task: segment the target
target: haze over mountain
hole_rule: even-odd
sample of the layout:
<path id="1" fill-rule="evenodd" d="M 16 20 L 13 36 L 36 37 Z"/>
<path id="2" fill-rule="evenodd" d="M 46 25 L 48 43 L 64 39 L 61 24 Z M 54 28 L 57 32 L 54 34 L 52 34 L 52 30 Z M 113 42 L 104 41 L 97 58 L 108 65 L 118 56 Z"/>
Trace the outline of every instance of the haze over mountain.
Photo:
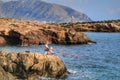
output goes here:
<path id="1" fill-rule="evenodd" d="M 68 22 L 75 21 L 73 22 L 82 21 L 91 21 L 91 19 L 86 15 L 71 8 L 64 6 L 56 4 L 48 3 L 41 0 L 17 0 L 19 1 L 14 1 L 4 2 L 0 1 L 0 17 L 3 18 L 1 17 L 10 18 L 24 19 L 31 20 L 36 20 L 50 22 Z"/>

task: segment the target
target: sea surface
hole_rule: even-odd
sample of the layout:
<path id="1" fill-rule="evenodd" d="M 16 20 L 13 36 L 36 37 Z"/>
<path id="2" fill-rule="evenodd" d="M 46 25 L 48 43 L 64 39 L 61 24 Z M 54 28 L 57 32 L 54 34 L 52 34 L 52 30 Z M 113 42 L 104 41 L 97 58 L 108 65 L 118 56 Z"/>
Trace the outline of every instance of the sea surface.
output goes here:
<path id="1" fill-rule="evenodd" d="M 97 33 L 87 32 L 89 33 L 84 33 L 89 36 L 92 40 L 97 42 L 97 44 L 93 44 L 75 45 L 70 45 L 64 46 L 66 45 L 59 45 L 51 44 L 48 46 L 52 46 L 57 55 L 64 61 L 67 68 L 72 74 L 68 75 L 64 80 L 120 80 L 120 33 Z M 11 52 L 21 52 L 25 51 L 38 52 L 44 53 L 44 45 L 38 45 L 36 46 L 23 47 L 17 46 L 8 46 L 0 47 L 0 50 L 5 50 Z M 47 80 L 47 78 L 43 78 L 43 80 Z M 52 80 L 54 80 L 53 78 Z"/>

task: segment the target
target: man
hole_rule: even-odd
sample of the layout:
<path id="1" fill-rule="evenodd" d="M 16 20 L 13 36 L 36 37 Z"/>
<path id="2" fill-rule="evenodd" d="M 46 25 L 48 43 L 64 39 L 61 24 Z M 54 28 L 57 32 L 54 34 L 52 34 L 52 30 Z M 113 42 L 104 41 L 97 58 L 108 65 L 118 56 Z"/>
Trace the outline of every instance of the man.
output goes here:
<path id="1" fill-rule="evenodd" d="M 45 48 L 45 54 L 48 54 L 49 49 L 48 44 L 48 42 L 46 42 L 44 46 Z"/>

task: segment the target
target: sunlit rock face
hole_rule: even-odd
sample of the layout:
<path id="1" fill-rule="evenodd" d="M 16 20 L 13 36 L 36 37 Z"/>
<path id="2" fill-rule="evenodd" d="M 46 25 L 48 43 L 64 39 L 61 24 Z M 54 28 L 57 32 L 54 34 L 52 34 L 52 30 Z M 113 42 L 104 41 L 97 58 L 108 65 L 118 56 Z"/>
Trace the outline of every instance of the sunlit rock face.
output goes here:
<path id="1" fill-rule="evenodd" d="M 52 55 L 43 55 L 39 53 L 24 52 L 16 53 L 11 53 L 3 51 L 1 51 L 0 54 L 0 75 L 2 76 L 1 79 L 4 80 L 8 80 L 23 79 L 34 80 L 40 77 L 45 77 L 58 78 L 62 78 L 68 74 L 67 68 L 66 67 L 64 63 L 58 56 Z"/>
<path id="2" fill-rule="evenodd" d="M 63 27 L 59 25 L 51 24 L 41 23 L 43 22 L 31 21 L 22 20 L 12 19 L 8 19 L 2 18 L 4 19 L 0 19 L 0 36 L 1 42 L 0 40 L 0 45 L 6 44 L 11 45 L 21 45 L 25 46 L 34 45 L 38 44 L 36 45 L 42 44 L 48 41 L 49 43 L 58 44 L 86 44 L 90 42 L 94 42 L 88 38 L 85 34 L 81 32 L 77 32 L 75 29 Z"/>

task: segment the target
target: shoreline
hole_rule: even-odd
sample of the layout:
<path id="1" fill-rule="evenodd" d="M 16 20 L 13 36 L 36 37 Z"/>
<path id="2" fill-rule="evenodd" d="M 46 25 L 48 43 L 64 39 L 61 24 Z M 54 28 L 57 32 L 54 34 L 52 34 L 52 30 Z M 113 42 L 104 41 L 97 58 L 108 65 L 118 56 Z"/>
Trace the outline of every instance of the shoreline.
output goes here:
<path id="1" fill-rule="evenodd" d="M 3 45 L 8 45 L 6 44 L 13 45 L 20 45 L 24 46 L 37 45 L 35 44 L 39 45 L 47 42 L 48 41 L 49 43 L 56 44 L 61 44 L 65 45 L 74 44 L 87 44 L 88 42 L 92 42 L 92 40 L 83 33 L 82 32 L 78 32 L 72 28 L 70 27 L 71 28 L 66 28 L 59 25 L 52 25 L 39 22 L 35 23 L 37 22 L 23 20 L 13 19 L 7 19 L 3 18 L 5 19 L 0 19 L 1 24 L 0 25 L 1 29 L 0 27 L 0 40 L 1 38 L 0 44 Z"/>

